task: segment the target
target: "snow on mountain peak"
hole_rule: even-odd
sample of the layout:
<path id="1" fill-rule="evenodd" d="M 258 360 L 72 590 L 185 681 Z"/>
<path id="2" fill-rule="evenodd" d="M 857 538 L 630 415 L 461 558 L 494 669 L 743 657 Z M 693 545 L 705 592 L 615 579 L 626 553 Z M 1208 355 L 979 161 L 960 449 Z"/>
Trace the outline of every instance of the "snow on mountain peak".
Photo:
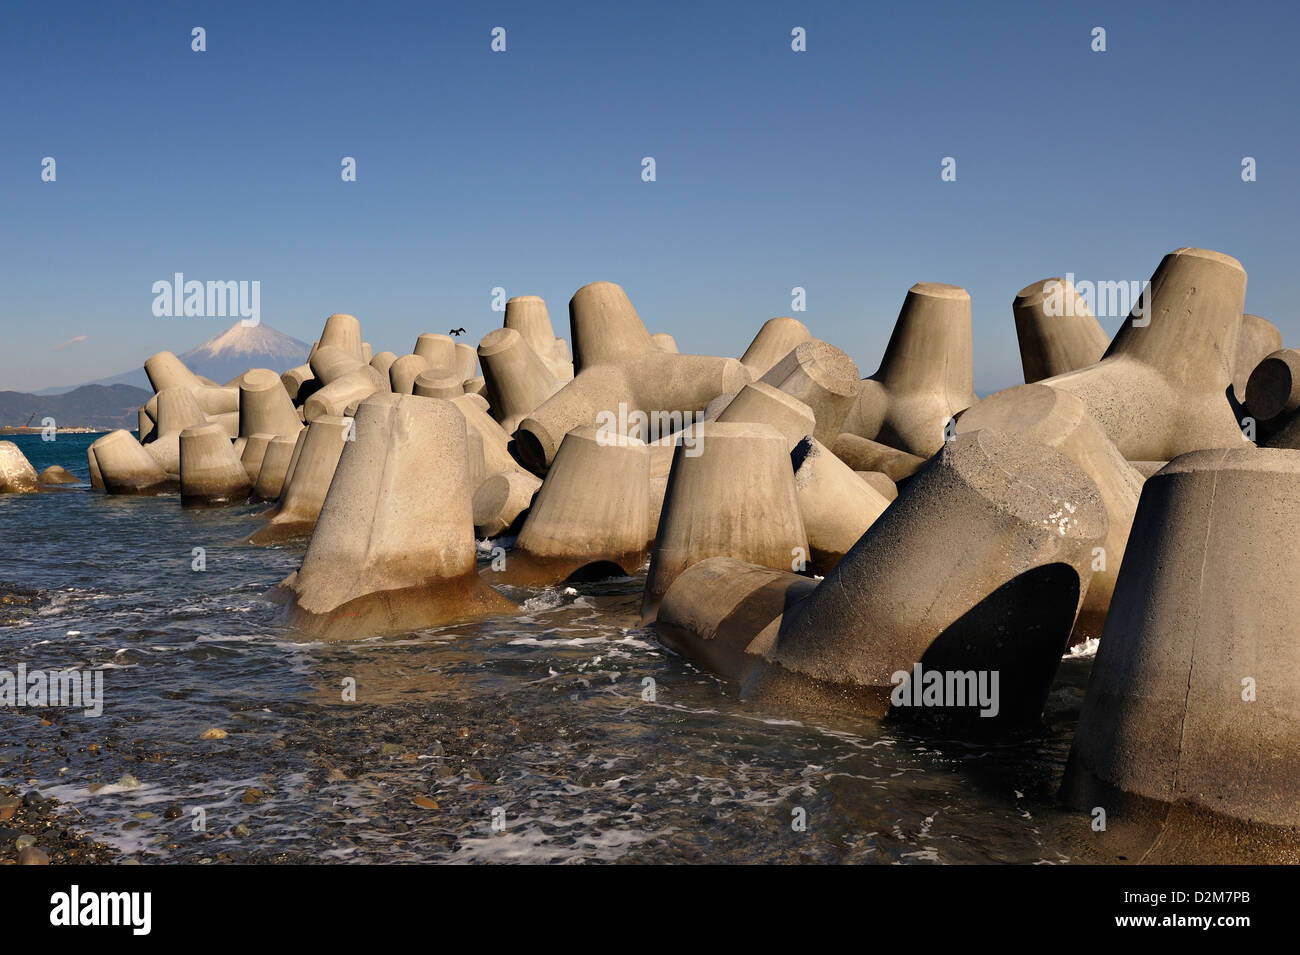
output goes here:
<path id="1" fill-rule="evenodd" d="M 304 360 L 309 349 L 308 345 L 263 323 L 253 326 L 245 326 L 239 321 L 221 334 L 212 338 L 181 356 L 183 361 L 224 359 L 247 355 L 255 355 L 270 358 L 280 358 L 291 362 Z"/>

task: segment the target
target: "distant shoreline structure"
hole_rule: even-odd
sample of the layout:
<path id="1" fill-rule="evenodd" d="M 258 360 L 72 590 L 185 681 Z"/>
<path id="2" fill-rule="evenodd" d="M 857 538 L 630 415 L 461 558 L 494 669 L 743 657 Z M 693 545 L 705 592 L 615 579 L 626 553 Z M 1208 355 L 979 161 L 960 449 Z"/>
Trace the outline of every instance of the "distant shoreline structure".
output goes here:
<path id="1" fill-rule="evenodd" d="M 40 434 L 47 429 L 37 426 L 19 426 L 5 425 L 0 427 L 0 434 Z M 76 427 L 58 427 L 54 429 L 55 433 L 105 433 L 111 429 L 99 427 L 78 426 Z"/>

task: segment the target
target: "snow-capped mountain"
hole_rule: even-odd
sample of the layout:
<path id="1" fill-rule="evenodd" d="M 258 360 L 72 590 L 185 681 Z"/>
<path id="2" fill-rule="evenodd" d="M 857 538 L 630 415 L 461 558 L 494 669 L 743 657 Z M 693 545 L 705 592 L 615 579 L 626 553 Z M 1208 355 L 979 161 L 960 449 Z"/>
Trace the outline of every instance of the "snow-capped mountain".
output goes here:
<path id="1" fill-rule="evenodd" d="M 306 362 L 310 346 L 263 323 L 250 327 L 237 322 L 228 330 L 178 357 L 194 372 L 222 383 L 252 368 L 267 368 L 279 373 Z"/>
<path id="2" fill-rule="evenodd" d="M 252 368 L 267 368 L 279 373 L 304 363 L 310 351 L 310 346 L 263 323 L 248 328 L 238 322 L 227 330 L 192 349 L 178 356 L 196 374 L 224 383 Z M 127 384 L 152 391 L 142 367 L 116 376 L 87 383 L 102 385 Z M 60 394 L 72 390 L 72 386 L 43 389 L 38 395 Z"/>

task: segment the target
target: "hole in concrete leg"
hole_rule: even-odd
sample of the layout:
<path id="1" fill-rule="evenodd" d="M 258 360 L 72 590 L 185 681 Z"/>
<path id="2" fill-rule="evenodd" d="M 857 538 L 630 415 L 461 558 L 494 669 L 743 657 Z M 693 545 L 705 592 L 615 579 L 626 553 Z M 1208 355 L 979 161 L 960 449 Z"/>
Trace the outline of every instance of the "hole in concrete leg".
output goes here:
<path id="1" fill-rule="evenodd" d="M 539 440 L 533 433 L 525 430 L 519 430 L 508 444 L 507 449 L 514 459 L 531 472 L 540 477 L 544 477 L 548 469 L 545 457 L 545 453 Z"/>
<path id="2" fill-rule="evenodd" d="M 579 568 L 568 576 L 565 582 L 591 582 L 616 577 L 628 576 L 627 572 L 617 564 L 610 561 L 596 561 Z"/>
<path id="3" fill-rule="evenodd" d="M 985 687 L 991 690 L 991 673 L 997 672 L 996 715 L 982 716 L 979 705 L 892 706 L 887 718 L 924 725 L 960 736 L 983 737 L 1032 733 L 1039 727 L 1044 704 L 1068 642 L 1079 598 L 1079 577 L 1067 564 L 1056 563 L 1034 568 L 1005 583 L 962 616 L 936 638 L 920 659 L 923 688 L 926 673 L 940 673 L 952 687 L 970 688 L 970 680 L 960 674 L 984 675 Z M 911 700 L 911 677 L 903 689 Z"/>

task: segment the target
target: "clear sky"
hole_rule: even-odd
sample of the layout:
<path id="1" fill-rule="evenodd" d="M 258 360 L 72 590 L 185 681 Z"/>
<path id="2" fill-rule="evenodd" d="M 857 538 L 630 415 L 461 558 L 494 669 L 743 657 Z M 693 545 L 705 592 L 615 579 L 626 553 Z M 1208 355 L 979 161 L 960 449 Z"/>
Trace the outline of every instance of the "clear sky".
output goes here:
<path id="1" fill-rule="evenodd" d="M 1236 255 L 1250 272 L 1247 308 L 1279 324 L 1289 345 L 1300 344 L 1297 267 L 1300 190 L 1296 3 L 807 3 L 300 3 L 208 2 L 4 3 L 0 34 L 0 389 L 33 390 L 121 373 L 162 347 L 183 351 L 221 331 L 229 319 L 153 317 L 151 284 L 180 272 L 195 280 L 259 280 L 263 322 L 309 342 L 331 311 L 356 313 L 376 350 L 409 351 L 418 333 L 466 326 L 473 342 L 501 323 L 490 290 L 545 296 L 558 332 L 567 337 L 567 300 L 580 285 L 602 279 L 622 283 L 651 331 L 672 332 L 684 352 L 739 355 L 764 319 L 791 312 L 791 287 L 807 289 L 807 312 L 794 314 L 874 373 L 906 289 L 917 280 L 964 285 L 973 296 L 977 390 L 1015 384 L 1021 373 L 1009 303 L 1024 284 L 1067 272 L 1094 280 L 1146 280 L 1165 252 L 1190 244 Z M 340 180 L 342 157 L 356 157 L 357 182 Z M 957 159 L 957 182 L 940 181 L 942 158 Z M 192 27 L 205 27 L 207 52 L 191 51 Z M 791 51 L 793 27 L 806 28 L 807 52 Z M 1107 52 L 1091 51 L 1093 27 L 1105 27 Z M 1256 158 L 1258 181 L 1242 182 L 1244 156 Z M 41 182 L 41 162 L 54 156 L 58 180 Z M 644 156 L 655 157 L 657 181 L 641 181 Z M 495 26 L 506 28 L 506 52 L 490 50 Z"/>

